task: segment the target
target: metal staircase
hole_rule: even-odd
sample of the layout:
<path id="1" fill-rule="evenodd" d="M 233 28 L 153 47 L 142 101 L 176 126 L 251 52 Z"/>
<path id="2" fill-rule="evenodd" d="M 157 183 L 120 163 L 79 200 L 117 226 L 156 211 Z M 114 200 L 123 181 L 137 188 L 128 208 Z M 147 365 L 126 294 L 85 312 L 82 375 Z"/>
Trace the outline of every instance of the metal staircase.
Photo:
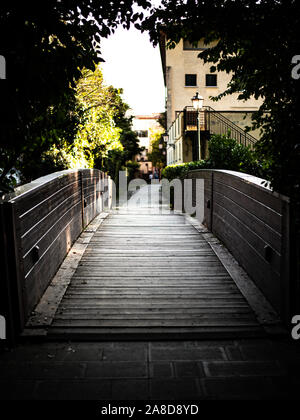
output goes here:
<path id="1" fill-rule="evenodd" d="M 228 135 L 239 143 L 252 149 L 257 141 L 257 139 L 245 131 L 240 127 L 236 124 L 231 121 L 220 112 L 215 110 L 208 106 L 204 106 L 200 112 L 200 121 L 201 131 L 208 131 L 211 136 L 211 134 Z M 185 107 L 184 112 L 184 131 L 193 131 L 197 129 L 197 122 L 198 112 L 192 107 Z"/>
<path id="2" fill-rule="evenodd" d="M 219 111 L 215 110 L 209 106 L 204 106 L 199 113 L 193 107 L 187 106 L 181 111 L 176 111 L 176 117 L 168 131 L 167 160 L 168 164 L 175 164 L 183 162 L 183 144 L 185 138 L 189 138 L 192 143 L 192 160 L 198 160 L 198 143 L 197 139 L 198 121 L 199 116 L 201 135 L 201 156 L 207 156 L 208 152 L 208 142 L 212 134 L 221 135 L 225 135 L 234 139 L 237 143 L 248 147 L 253 151 L 257 139 L 226 117 Z"/>

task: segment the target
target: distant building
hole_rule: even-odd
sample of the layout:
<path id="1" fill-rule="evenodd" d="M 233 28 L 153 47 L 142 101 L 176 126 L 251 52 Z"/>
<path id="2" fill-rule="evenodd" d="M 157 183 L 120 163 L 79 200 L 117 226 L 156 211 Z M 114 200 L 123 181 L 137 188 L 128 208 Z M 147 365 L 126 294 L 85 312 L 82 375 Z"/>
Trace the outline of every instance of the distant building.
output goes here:
<path id="1" fill-rule="evenodd" d="M 158 128 L 160 126 L 158 121 L 160 114 L 153 114 L 147 115 L 138 115 L 134 116 L 133 121 L 133 129 L 137 134 L 139 141 L 139 146 L 145 148 L 143 152 L 135 157 L 135 159 L 140 165 L 140 173 L 143 178 L 148 179 L 149 174 L 153 172 L 153 167 L 152 163 L 148 159 L 148 154 L 150 150 L 150 129 Z"/>
<path id="2" fill-rule="evenodd" d="M 201 130 L 208 132 L 203 134 L 203 138 L 209 137 L 209 132 L 212 128 L 216 133 L 222 130 L 221 123 L 216 117 L 225 118 L 235 126 L 239 127 L 243 131 L 246 126 L 250 126 L 252 113 L 259 109 L 262 102 L 252 98 L 246 101 L 237 100 L 238 94 L 227 96 L 216 102 L 211 100 L 209 96 L 216 96 L 225 90 L 232 76 L 223 72 L 210 72 L 211 64 L 199 59 L 198 54 L 207 48 L 201 40 L 196 46 L 184 40 L 180 41 L 174 49 L 166 49 L 166 35 L 162 33 L 160 40 L 160 49 L 166 92 L 167 125 L 169 133 L 169 141 L 174 145 L 167 148 L 167 163 L 180 163 L 197 159 L 197 116 L 192 107 L 191 99 L 198 91 L 204 99 L 204 108 L 207 112 L 202 115 Z M 259 132 L 250 132 L 255 139 L 259 139 Z M 213 115 L 213 111 L 217 112 L 213 121 L 207 118 Z M 212 108 L 211 114 L 207 113 Z"/>

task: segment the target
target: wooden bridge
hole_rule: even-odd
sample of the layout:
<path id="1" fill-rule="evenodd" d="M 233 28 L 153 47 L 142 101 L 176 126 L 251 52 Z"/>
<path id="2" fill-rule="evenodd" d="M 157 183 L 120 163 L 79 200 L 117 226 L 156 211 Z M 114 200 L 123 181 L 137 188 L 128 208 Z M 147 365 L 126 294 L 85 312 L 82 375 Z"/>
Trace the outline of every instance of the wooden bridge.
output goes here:
<path id="1" fill-rule="evenodd" d="M 159 185 L 146 186 L 138 191 L 125 205 L 111 209 L 112 190 L 110 180 L 98 170 L 80 170 L 56 173 L 19 188 L 14 194 L 3 198 L 1 205 L 2 249 L 1 314 L 5 316 L 10 339 L 15 340 L 22 336 L 44 337 L 51 339 L 116 339 L 257 337 L 269 333 L 282 332 L 281 326 L 288 323 L 298 303 L 294 293 L 298 286 L 290 275 L 289 229 L 290 225 L 288 199 L 272 192 L 256 178 L 227 171 L 191 171 L 187 177 L 191 179 L 204 178 L 205 194 L 205 210 L 203 224 L 179 211 L 169 211 L 163 197 L 155 207 L 148 197 L 160 189 Z"/>

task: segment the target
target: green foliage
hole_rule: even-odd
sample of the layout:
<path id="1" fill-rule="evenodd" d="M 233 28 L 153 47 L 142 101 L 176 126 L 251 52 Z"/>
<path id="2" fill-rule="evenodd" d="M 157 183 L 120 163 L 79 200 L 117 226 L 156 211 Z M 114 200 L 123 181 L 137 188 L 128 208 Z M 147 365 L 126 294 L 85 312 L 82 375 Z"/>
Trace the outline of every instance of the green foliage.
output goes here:
<path id="1" fill-rule="evenodd" d="M 74 142 L 69 147 L 66 143 L 62 152 L 65 161 L 68 168 L 91 168 L 96 167 L 106 171 L 117 183 L 119 170 L 129 168 L 129 173 L 132 169 L 132 163 L 130 160 L 139 150 L 137 135 L 131 129 L 131 117 L 126 117 L 126 113 L 129 108 L 127 104 L 123 102 L 121 96 L 122 90 L 109 86 L 105 85 L 101 69 L 98 66 L 94 72 L 87 69 L 83 70 L 82 77 L 78 82 L 76 86 L 76 96 L 78 105 L 82 111 L 82 116 Z"/>
<path id="2" fill-rule="evenodd" d="M 39 154 L 37 150 L 33 150 L 32 154 L 27 154 L 22 160 L 21 164 L 18 166 L 22 169 L 20 173 L 22 182 L 27 182 L 35 178 L 35 179 L 50 173 L 66 169 L 68 169 L 68 160 L 66 156 L 66 151 L 64 147 L 59 148 L 52 146 L 49 150 Z"/>
<path id="3" fill-rule="evenodd" d="M 300 174 L 299 167 L 300 149 L 299 136 L 300 82 L 291 78 L 292 59 L 300 50 L 300 24 L 299 1 L 271 0 L 258 1 L 254 0 L 227 1 L 211 0 L 195 1 L 163 0 L 161 8 L 157 8 L 145 21 L 142 28 L 150 30 L 152 41 L 158 42 L 161 28 L 167 34 L 170 48 L 174 47 L 182 38 L 193 42 L 203 38 L 207 44 L 216 40 L 216 45 L 199 53 L 199 66 L 203 62 L 212 64 L 211 70 L 223 71 L 232 74 L 232 79 L 226 90 L 213 99 L 217 100 L 226 95 L 236 93 L 241 101 L 252 97 L 263 99 L 263 104 L 258 112 L 254 114 L 254 128 L 263 128 L 263 135 L 257 146 L 257 151 L 274 189 L 291 197 L 295 203 L 300 202 Z"/>
<path id="4" fill-rule="evenodd" d="M 187 164 L 183 163 L 181 164 L 173 165 L 169 165 L 165 167 L 162 171 L 162 178 L 165 178 L 169 180 L 170 181 L 174 179 L 179 179 L 184 178 L 186 165 Z"/>
<path id="5" fill-rule="evenodd" d="M 170 181 L 175 178 L 179 178 L 183 179 L 187 174 L 188 171 L 199 169 L 220 169 L 237 171 L 263 177 L 267 173 L 263 170 L 263 166 L 256 158 L 256 153 L 250 150 L 249 148 L 237 143 L 236 141 L 228 136 L 223 135 L 212 135 L 209 144 L 209 158 L 204 160 L 167 166 L 162 172 L 162 176 Z"/>
<path id="6" fill-rule="evenodd" d="M 112 149 L 114 150 L 109 150 L 107 155 L 108 156 L 103 159 L 99 160 L 99 158 L 95 158 L 95 167 L 97 168 L 101 168 L 106 172 L 109 174 L 116 184 L 117 186 L 118 182 L 118 175 L 120 170 L 125 170 L 123 163 L 124 158 L 124 154 L 123 151 L 116 149 Z"/>
<path id="7" fill-rule="evenodd" d="M 122 89 L 117 89 L 119 90 L 115 90 L 116 98 L 116 104 L 114 118 L 115 125 L 120 128 L 120 142 L 123 146 L 124 152 L 121 159 L 121 164 L 126 166 L 126 162 L 133 159 L 133 157 L 141 152 L 139 145 L 139 141 L 136 133 L 132 129 L 132 116 L 127 116 L 126 113 L 129 109 L 128 105 L 122 101 L 121 97 Z"/>
<path id="8" fill-rule="evenodd" d="M 161 127 L 153 129 L 150 129 L 150 151 L 148 154 L 148 160 L 152 162 L 153 166 L 160 169 L 164 167 L 166 163 L 166 147 L 164 142 L 163 141 L 162 134 L 166 131 Z M 165 152 L 165 154 L 162 153 Z"/>
<path id="9" fill-rule="evenodd" d="M 4 193 L 8 193 L 12 191 L 14 187 L 16 187 L 20 179 L 19 173 L 13 168 L 8 172 L 7 172 L 5 180 L 5 185 L 3 182 L 0 186 L 0 192 Z M 2 173 L 2 169 L 0 169 L 0 176 Z"/>
<path id="10" fill-rule="evenodd" d="M 243 172 L 261 177 L 262 173 L 261 166 L 256 159 L 255 153 L 249 149 L 250 148 L 238 143 L 233 139 L 225 135 L 213 135 L 210 140 L 209 145 L 209 158 L 207 161 L 208 166 L 214 169 L 222 169 Z"/>
<path id="11" fill-rule="evenodd" d="M 88 70 L 84 71 L 83 77 L 79 82 L 77 88 L 78 100 L 82 104 L 86 118 L 79 131 L 77 136 L 77 140 L 84 144 L 85 150 L 90 150 L 89 168 L 94 166 L 105 170 L 117 183 L 119 170 L 128 168 L 130 174 L 132 169 L 132 159 L 140 150 L 136 133 L 132 129 L 132 117 L 125 116 L 130 107 L 121 98 L 122 90 L 104 84 L 102 71 L 98 68 L 93 72 Z"/>
<path id="12" fill-rule="evenodd" d="M 114 0 L 110 2 L 83 0 L 68 1 L 52 0 L 40 2 L 29 1 L 21 3 L 14 0 L 2 0 L 0 7 L 0 54 L 5 57 L 7 64 L 7 80 L 1 81 L 0 122 L 0 185 L 8 185 L 10 181 L 7 175 L 13 167 L 20 168 L 25 164 L 29 168 L 30 161 L 34 164 L 37 157 L 49 151 L 53 145 L 59 149 L 73 143 L 78 126 L 81 121 L 76 108 L 76 82 L 81 76 L 81 68 L 94 69 L 96 64 L 102 61 L 99 48 L 101 38 L 109 36 L 120 24 L 127 28 L 143 16 L 142 12 L 134 13 L 131 7 L 135 4 L 147 9 L 152 5 L 146 0 L 141 0 L 121 2 Z"/>
<path id="13" fill-rule="evenodd" d="M 114 150 L 122 151 L 123 147 L 120 141 L 120 135 L 121 129 L 116 126 L 114 119 L 117 107 L 116 101 L 122 102 L 117 90 L 111 87 L 104 86 L 103 76 L 99 67 L 93 72 L 89 70 L 84 70 L 82 77 L 78 82 L 76 90 L 78 103 L 83 111 L 83 117 L 82 122 L 79 126 L 74 143 L 71 148 L 70 153 L 73 157 L 73 161 L 69 166 L 73 168 L 78 167 L 94 167 L 96 162 L 101 163 L 100 167 L 103 168 L 103 159 L 108 157 L 108 152 Z"/>
<path id="14" fill-rule="evenodd" d="M 160 125 L 164 130 L 165 131 L 167 131 L 167 113 L 166 111 L 162 113 L 161 113 L 159 118 L 158 121 L 158 122 Z"/>
<path id="15" fill-rule="evenodd" d="M 137 136 L 131 130 L 131 119 L 124 116 L 129 106 L 124 103 L 120 95 L 122 91 L 105 85 L 101 71 L 98 66 L 94 71 L 83 69 L 82 76 L 77 83 L 73 116 L 77 123 L 72 132 L 73 138 L 69 140 L 65 133 L 62 129 L 59 138 L 52 137 L 53 144 L 46 144 L 44 149 L 37 149 L 33 147 L 31 153 L 27 153 L 22 156 L 18 164 L 21 171 L 21 180 L 25 182 L 37 177 L 62 169 L 90 168 L 97 167 L 107 171 L 114 179 L 118 180 L 118 172 L 121 168 L 126 169 L 127 160 L 139 151 Z M 13 186 L 14 177 L 9 182 Z M 130 171 L 133 165 L 129 162 Z"/>
<path id="16" fill-rule="evenodd" d="M 206 161 L 204 160 L 200 160 L 202 161 L 197 161 L 185 163 L 174 165 L 169 165 L 162 170 L 162 177 L 167 179 L 170 181 L 174 179 L 181 179 L 185 178 L 185 177 L 190 170 L 202 169 L 206 169 L 209 167 Z"/>
<path id="17" fill-rule="evenodd" d="M 140 164 L 138 162 L 134 161 L 128 161 L 126 164 L 128 180 L 129 183 L 133 178 L 134 180 L 135 175 L 138 170 L 140 166 Z"/>

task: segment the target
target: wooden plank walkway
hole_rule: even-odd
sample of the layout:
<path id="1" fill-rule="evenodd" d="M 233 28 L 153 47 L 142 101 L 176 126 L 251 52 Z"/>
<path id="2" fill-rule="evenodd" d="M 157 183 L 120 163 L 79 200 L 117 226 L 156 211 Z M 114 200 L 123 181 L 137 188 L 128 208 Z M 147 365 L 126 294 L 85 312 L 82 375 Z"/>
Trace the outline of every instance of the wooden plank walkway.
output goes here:
<path id="1" fill-rule="evenodd" d="M 153 209 L 147 205 L 147 192 L 150 187 L 146 187 L 139 192 L 141 199 L 138 206 L 135 201 L 128 209 L 122 208 L 112 213 L 101 225 L 90 241 L 73 276 L 70 284 L 58 308 L 48 334 L 53 337 L 63 336 L 67 337 L 112 338 L 179 338 L 209 337 L 220 338 L 236 336 L 254 336 L 261 335 L 263 331 L 249 305 L 214 252 L 201 233 L 185 220 L 184 215 L 153 213 Z"/>

